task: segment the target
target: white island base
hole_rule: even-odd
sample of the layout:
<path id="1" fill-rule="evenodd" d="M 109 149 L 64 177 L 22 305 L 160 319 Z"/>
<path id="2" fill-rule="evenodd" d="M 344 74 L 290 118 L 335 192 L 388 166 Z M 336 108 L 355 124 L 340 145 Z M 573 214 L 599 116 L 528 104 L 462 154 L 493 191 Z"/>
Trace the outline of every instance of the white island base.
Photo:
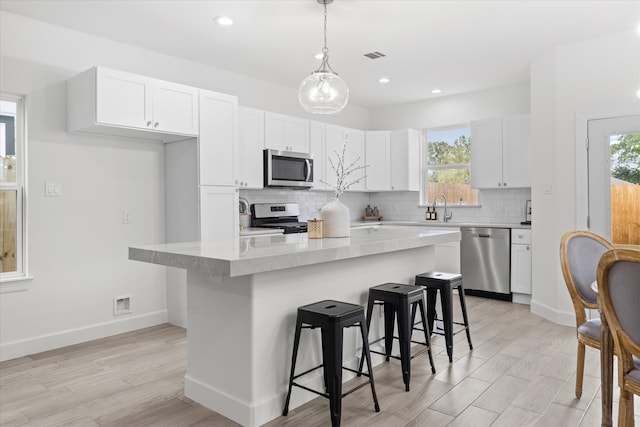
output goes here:
<path id="1" fill-rule="evenodd" d="M 326 299 L 334 299 L 366 306 L 368 288 L 387 282 L 414 283 L 415 275 L 433 269 L 434 244 L 459 239 L 459 232 L 414 231 L 395 232 L 404 236 L 398 244 L 397 238 L 380 242 L 385 231 L 377 231 L 371 240 L 371 230 L 354 230 L 351 239 L 307 240 L 306 235 L 251 238 L 253 253 L 224 261 L 222 256 L 204 255 L 210 249 L 199 243 L 197 248 L 176 244 L 130 249 L 130 259 L 187 268 L 187 372 L 185 378 L 185 396 L 245 426 L 259 426 L 281 415 L 287 390 L 297 307 Z M 297 374 L 321 364 L 321 344 L 319 331 L 306 329 L 302 334 L 296 369 Z M 356 369 L 362 343 L 355 327 L 344 331 L 344 365 Z M 289 404 L 292 409 L 318 396 L 295 387 Z M 315 389 L 322 390 L 322 369 L 298 380 Z M 370 338 L 381 336 L 381 323 L 378 315 L 371 327 Z M 313 257 L 322 258 L 335 257 L 334 261 L 313 262 Z M 280 241 L 287 243 L 292 251 L 284 250 Z M 258 255 L 270 246 L 269 255 Z M 345 370 L 344 381 L 352 378 Z M 243 264 L 250 258 L 254 263 Z M 373 361 L 381 363 L 381 356 Z M 406 238 L 409 234 L 419 238 Z"/>

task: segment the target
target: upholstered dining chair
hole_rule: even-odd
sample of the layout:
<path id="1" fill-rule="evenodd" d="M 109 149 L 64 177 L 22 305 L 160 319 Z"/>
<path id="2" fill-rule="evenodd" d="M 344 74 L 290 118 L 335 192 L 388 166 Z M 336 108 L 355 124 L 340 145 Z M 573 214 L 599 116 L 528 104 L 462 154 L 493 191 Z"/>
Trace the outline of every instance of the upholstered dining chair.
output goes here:
<path id="1" fill-rule="evenodd" d="M 606 252 L 600 260 L 597 271 L 598 288 L 604 315 L 612 332 L 615 350 L 618 357 L 618 383 L 620 391 L 618 426 L 634 426 L 633 394 L 640 395 L 640 250 L 628 249 L 615 249 Z"/>
<path id="2" fill-rule="evenodd" d="M 586 309 L 598 309 L 597 300 L 598 294 L 591 288 L 591 284 L 596 280 L 598 263 L 602 254 L 614 247 L 606 239 L 594 233 L 586 231 L 571 231 L 562 235 L 560 246 L 560 257 L 563 276 L 575 310 L 578 346 L 577 351 L 577 365 L 575 394 L 577 398 L 581 398 L 584 372 L 585 346 L 591 347 L 600 350 L 600 318 L 586 320 Z"/>

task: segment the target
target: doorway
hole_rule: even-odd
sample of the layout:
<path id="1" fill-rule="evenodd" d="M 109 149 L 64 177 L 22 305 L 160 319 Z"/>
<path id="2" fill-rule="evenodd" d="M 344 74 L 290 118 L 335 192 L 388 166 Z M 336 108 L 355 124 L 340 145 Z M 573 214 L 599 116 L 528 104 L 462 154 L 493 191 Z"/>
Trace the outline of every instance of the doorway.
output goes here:
<path id="1" fill-rule="evenodd" d="M 640 245 L 640 114 L 625 116 L 587 120 L 587 193 L 588 201 L 587 224 L 588 229 L 603 236 L 614 244 Z"/>

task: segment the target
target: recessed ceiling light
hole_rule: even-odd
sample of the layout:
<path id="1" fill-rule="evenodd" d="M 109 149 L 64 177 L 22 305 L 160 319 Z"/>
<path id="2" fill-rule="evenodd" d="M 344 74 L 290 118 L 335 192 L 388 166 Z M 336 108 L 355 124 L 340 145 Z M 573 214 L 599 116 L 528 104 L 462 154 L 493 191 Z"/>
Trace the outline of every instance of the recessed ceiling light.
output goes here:
<path id="1" fill-rule="evenodd" d="M 215 22 L 220 25 L 224 26 L 228 26 L 233 24 L 233 20 L 229 17 L 225 16 L 219 16 L 214 18 L 214 22 Z"/>
<path id="2" fill-rule="evenodd" d="M 390 78 L 386 77 L 383 77 L 378 80 L 380 84 L 381 83 L 388 83 L 390 82 Z"/>
<path id="3" fill-rule="evenodd" d="M 438 94 L 442 92 L 442 90 L 438 89 L 434 89 L 430 92 L 432 92 L 432 94 Z"/>

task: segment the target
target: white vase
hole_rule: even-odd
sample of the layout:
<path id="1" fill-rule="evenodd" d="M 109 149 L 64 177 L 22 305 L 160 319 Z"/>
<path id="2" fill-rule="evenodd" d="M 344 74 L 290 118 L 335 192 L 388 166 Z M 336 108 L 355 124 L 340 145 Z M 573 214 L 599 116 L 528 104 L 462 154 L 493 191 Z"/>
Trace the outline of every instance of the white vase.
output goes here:
<path id="1" fill-rule="evenodd" d="M 321 217 L 323 221 L 323 237 L 350 237 L 350 215 L 349 208 L 336 198 L 329 201 L 321 210 Z"/>

